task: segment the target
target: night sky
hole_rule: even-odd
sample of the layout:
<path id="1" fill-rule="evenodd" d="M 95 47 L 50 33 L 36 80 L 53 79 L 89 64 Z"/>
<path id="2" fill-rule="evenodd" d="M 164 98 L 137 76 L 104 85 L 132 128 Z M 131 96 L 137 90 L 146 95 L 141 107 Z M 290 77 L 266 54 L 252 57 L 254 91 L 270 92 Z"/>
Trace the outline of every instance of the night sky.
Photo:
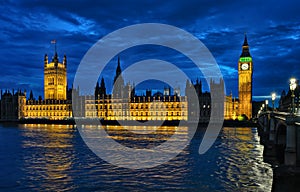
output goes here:
<path id="1" fill-rule="evenodd" d="M 250 51 L 254 61 L 253 90 L 254 99 L 258 100 L 267 97 L 274 91 L 280 94 L 283 89 L 287 90 L 290 76 L 300 79 L 300 15 L 299 11 L 300 1 L 239 1 L 227 1 L 223 0 L 211 1 L 192 0 L 184 1 L 180 0 L 170 1 L 93 1 L 89 0 L 71 1 L 67 0 L 37 1 L 32 0 L 14 1 L 2 0 L 1 4 L 0 27 L 1 54 L 0 59 L 1 66 L 0 75 L 0 88 L 4 90 L 9 88 L 33 90 L 34 96 L 43 95 L 43 57 L 46 52 L 51 59 L 54 48 L 50 42 L 55 38 L 60 59 L 66 54 L 68 58 L 68 85 L 72 84 L 74 75 L 81 60 L 90 47 L 105 35 L 118 29 L 132 24 L 149 23 L 162 23 L 176 26 L 189 32 L 201 40 L 212 53 L 220 67 L 225 81 L 227 95 L 232 91 L 233 95 L 237 97 L 237 63 L 240 55 L 245 32 L 247 33 Z M 135 62 L 145 59 L 158 59 L 167 60 L 175 63 L 182 68 L 189 68 L 189 61 L 161 47 L 149 46 L 141 46 L 120 53 L 122 70 Z M 109 90 L 111 89 L 112 80 L 116 67 L 117 57 L 115 57 L 106 68 L 106 72 L 102 74 Z M 152 82 L 152 89 L 159 89 L 161 85 Z M 195 80 L 200 75 L 189 73 L 191 79 Z"/>

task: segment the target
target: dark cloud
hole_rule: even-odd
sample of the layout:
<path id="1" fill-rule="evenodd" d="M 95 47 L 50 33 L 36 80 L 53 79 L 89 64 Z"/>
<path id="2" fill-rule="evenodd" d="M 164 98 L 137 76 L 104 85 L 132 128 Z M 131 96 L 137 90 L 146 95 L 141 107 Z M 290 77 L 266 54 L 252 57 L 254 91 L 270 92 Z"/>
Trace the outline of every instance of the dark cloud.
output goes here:
<path id="1" fill-rule="evenodd" d="M 68 70 L 69 84 L 71 84 L 78 65 L 87 50 L 103 36 L 122 27 L 134 24 L 148 22 L 159 22 L 177 26 L 186 30 L 196 36 L 209 48 L 219 65 L 224 77 L 228 94 L 231 90 L 237 97 L 237 63 L 241 50 L 244 32 L 247 32 L 250 46 L 250 50 L 254 60 L 254 83 L 253 91 L 255 96 L 263 96 L 268 95 L 273 91 L 280 92 L 288 87 L 288 79 L 292 76 L 300 79 L 300 72 L 299 63 L 300 27 L 299 1 L 293 1 L 241 1 L 235 0 L 227 1 L 219 0 L 215 1 L 203 0 L 184 1 L 180 0 L 170 1 L 115 1 L 102 1 L 82 0 L 74 2 L 69 0 L 53 1 L 45 1 L 29 0 L 19 1 L 5 0 L 0 2 L 0 33 L 1 53 L 0 88 L 18 88 L 23 85 L 26 89 L 33 89 L 37 95 L 43 95 L 43 57 L 46 52 L 50 58 L 53 54 L 53 47 L 50 43 L 51 39 L 56 39 L 60 58 L 66 53 L 68 57 Z M 193 65 L 182 55 L 157 48 L 142 47 L 137 49 L 121 53 L 123 68 L 144 58 L 148 59 L 152 57 L 167 60 L 174 63 L 191 74 L 193 80 L 200 74 L 192 75 Z M 112 78 L 115 68 L 116 57 L 107 68 L 107 74 L 103 77 Z M 110 80 L 105 80 L 108 84 L 113 82 Z"/>

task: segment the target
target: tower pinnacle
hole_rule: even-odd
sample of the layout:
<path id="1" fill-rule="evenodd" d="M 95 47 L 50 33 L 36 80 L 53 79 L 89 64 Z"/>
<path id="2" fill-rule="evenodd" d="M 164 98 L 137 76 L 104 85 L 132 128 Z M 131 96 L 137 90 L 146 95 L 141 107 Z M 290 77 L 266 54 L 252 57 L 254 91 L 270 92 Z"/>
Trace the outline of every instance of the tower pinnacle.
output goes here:
<path id="1" fill-rule="evenodd" d="M 243 46 L 249 46 L 248 44 L 247 37 L 246 31 L 244 35 L 246 35 L 244 37 L 244 41 Z"/>
<path id="2" fill-rule="evenodd" d="M 120 58 L 118 55 L 118 62 L 116 70 L 115 78 L 114 79 L 114 84 L 117 79 L 121 74 L 122 73 L 120 63 Z"/>
<path id="3" fill-rule="evenodd" d="M 114 78 L 113 91 L 112 91 L 114 96 L 117 97 L 122 97 L 123 95 L 124 84 L 124 80 L 121 73 L 122 73 L 120 63 L 120 57 L 118 57 L 118 63 L 115 76 Z"/>
<path id="4" fill-rule="evenodd" d="M 245 34 L 244 41 L 242 47 L 242 52 L 240 56 L 241 57 L 251 57 L 249 49 L 249 46 L 246 33 Z"/>

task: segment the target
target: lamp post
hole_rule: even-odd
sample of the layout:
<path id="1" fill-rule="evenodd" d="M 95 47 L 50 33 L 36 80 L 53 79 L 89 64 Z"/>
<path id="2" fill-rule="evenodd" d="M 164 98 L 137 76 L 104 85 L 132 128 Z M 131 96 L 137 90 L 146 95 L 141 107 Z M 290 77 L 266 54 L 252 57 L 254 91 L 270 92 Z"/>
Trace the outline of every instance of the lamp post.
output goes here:
<path id="1" fill-rule="evenodd" d="M 267 100 L 265 100 L 265 105 L 266 111 L 268 111 L 268 107 L 269 101 Z"/>
<path id="2" fill-rule="evenodd" d="M 291 99 L 292 99 L 291 114 L 286 117 L 287 130 L 286 135 L 286 145 L 284 161 L 285 161 L 284 164 L 286 165 L 290 165 L 295 166 L 297 161 L 297 151 L 296 153 L 297 147 L 297 129 L 295 125 L 295 119 L 296 121 L 295 114 L 295 94 L 294 92 L 296 88 L 296 80 L 295 78 L 291 78 L 290 81 Z"/>
<path id="3" fill-rule="evenodd" d="M 298 92 L 297 105 L 297 109 L 296 113 L 299 115 L 300 115 L 300 108 L 299 110 L 300 106 L 300 92 Z M 295 94 L 295 96 L 296 96 L 296 95 Z"/>
<path id="4" fill-rule="evenodd" d="M 265 111 L 265 104 L 262 104 L 262 111 Z"/>
<path id="5" fill-rule="evenodd" d="M 292 95 L 291 94 L 292 102 L 292 111 L 291 111 L 293 115 L 295 112 L 295 104 L 294 106 L 295 102 L 295 96 L 294 92 L 296 88 L 296 79 L 295 78 L 291 78 L 290 81 L 290 88 Z"/>
<path id="6" fill-rule="evenodd" d="M 272 103 L 272 108 L 274 112 L 275 107 L 274 103 L 275 105 L 276 93 L 272 93 L 271 95 Z"/>

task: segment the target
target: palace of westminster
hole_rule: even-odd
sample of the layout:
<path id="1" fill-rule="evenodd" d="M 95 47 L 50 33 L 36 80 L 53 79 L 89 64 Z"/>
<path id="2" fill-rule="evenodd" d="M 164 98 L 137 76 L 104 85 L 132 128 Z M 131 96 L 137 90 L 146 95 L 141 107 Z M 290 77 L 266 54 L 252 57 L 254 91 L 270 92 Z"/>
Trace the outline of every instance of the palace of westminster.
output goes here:
<path id="1" fill-rule="evenodd" d="M 44 58 L 44 100 L 41 98 L 35 99 L 31 91 L 27 99 L 26 92 L 20 91 L 1 91 L 0 112 L 0 119 L 4 121 L 26 119 L 42 119 L 59 120 L 72 119 L 75 103 L 72 110 L 72 97 L 77 97 L 76 109 L 79 105 L 80 110 L 76 110 L 76 117 L 87 118 L 97 118 L 105 120 L 192 120 L 198 117 L 200 122 L 208 122 L 210 117 L 210 112 L 211 97 L 209 92 L 202 92 L 202 82 L 197 80 L 194 84 L 187 80 L 185 90 L 185 95 L 181 96 L 179 88 L 174 90 L 172 95 L 170 87 L 164 88 L 163 93 L 159 92 L 153 94 L 151 90 L 147 90 L 145 95 L 141 96 L 136 96 L 134 86 L 125 83 L 122 74 L 119 57 L 118 60 L 114 82 L 118 79 L 118 86 L 115 86 L 111 94 L 107 93 L 104 79 L 102 78 L 100 84 L 97 83 L 94 95 L 79 95 L 79 90 L 71 89 L 67 89 L 67 58 L 65 55 L 62 62 L 59 61 L 57 52 L 56 51 L 50 63 L 47 54 Z M 240 115 L 244 115 L 252 119 L 252 80 L 253 66 L 246 35 L 238 63 L 238 88 L 239 98 L 235 99 L 231 95 L 225 96 L 224 111 L 224 120 L 235 119 Z M 191 91 L 196 91 L 199 103 L 199 113 L 193 112 L 193 104 L 189 98 Z M 221 90 L 224 90 L 224 82 L 222 79 L 217 83 L 210 80 L 210 87 L 215 86 L 220 86 Z"/>

